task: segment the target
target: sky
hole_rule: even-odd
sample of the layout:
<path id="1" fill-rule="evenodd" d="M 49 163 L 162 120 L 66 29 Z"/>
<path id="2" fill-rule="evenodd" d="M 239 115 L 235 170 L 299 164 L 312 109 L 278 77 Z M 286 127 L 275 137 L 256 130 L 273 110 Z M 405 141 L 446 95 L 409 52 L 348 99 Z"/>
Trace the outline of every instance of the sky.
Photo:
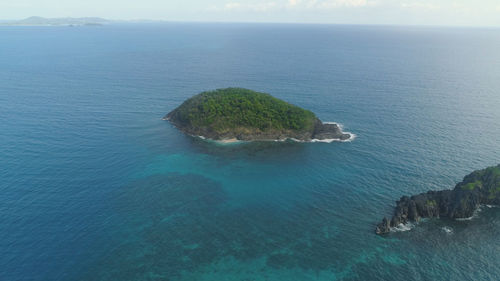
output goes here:
<path id="1" fill-rule="evenodd" d="M 313 23 L 356 24 L 426 25 L 479 26 L 493 26 L 500 27 L 500 0 L 214 0 L 210 1 L 206 0 L 0 0 L 0 19 L 8 20 L 25 18 L 31 16 L 54 17 L 80 17 L 93 16 L 119 20 L 143 19 L 177 21 L 254 22 Z"/>

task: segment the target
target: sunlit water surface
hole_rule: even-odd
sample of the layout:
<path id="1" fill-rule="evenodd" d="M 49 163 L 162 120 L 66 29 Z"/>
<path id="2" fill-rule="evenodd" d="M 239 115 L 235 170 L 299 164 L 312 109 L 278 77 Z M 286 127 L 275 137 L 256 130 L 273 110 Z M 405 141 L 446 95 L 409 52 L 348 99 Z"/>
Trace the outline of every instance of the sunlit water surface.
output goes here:
<path id="1" fill-rule="evenodd" d="M 240 24 L 169 24 L 155 25 L 115 25 L 100 27 L 0 27 L 0 268 L 2 280 L 319 280 L 497 280 L 500 275 L 500 208 L 483 207 L 476 218 L 468 221 L 433 220 L 422 222 L 409 231 L 379 237 L 374 234 L 375 224 L 390 214 L 398 197 L 430 190 L 450 188 L 472 170 L 500 163 L 500 30 L 492 29 Z M 324 121 L 337 121 L 358 137 L 349 143 L 255 143 L 236 145 L 217 145 L 185 136 L 160 118 L 187 98 L 203 90 L 230 86 L 244 87 L 268 93 L 315 112 Z"/>

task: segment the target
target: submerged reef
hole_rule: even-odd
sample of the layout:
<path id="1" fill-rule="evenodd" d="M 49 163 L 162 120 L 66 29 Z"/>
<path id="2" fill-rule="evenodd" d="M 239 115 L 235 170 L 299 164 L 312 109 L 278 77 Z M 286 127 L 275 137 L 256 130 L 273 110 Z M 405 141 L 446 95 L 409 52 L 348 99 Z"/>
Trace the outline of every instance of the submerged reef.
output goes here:
<path id="1" fill-rule="evenodd" d="M 475 171 L 464 177 L 463 181 L 457 184 L 453 190 L 430 191 L 409 197 L 404 195 L 397 203 L 392 219 L 384 218 L 382 222 L 378 224 L 375 230 L 376 234 L 385 234 L 390 232 L 392 228 L 412 222 L 417 222 L 422 218 L 446 217 L 454 219 L 467 218 L 471 217 L 481 204 L 496 205 L 500 205 L 500 165 L 480 170 Z"/>
<path id="2" fill-rule="evenodd" d="M 214 140 L 240 140 L 244 141 L 261 140 L 281 140 L 292 139 L 300 141 L 323 140 L 347 140 L 351 138 L 351 134 L 343 133 L 339 125 L 332 123 L 323 123 L 313 112 L 288 103 L 267 94 L 240 88 L 225 88 L 201 93 L 187 100 L 178 107 L 166 115 L 164 119 L 169 121 L 180 130 L 187 134 Z"/>

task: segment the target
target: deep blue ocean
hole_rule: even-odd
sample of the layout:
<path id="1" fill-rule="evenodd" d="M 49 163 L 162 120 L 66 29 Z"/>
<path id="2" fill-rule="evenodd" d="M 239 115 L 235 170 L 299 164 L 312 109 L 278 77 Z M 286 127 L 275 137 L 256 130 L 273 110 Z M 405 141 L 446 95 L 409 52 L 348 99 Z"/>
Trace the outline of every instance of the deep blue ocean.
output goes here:
<path id="1" fill-rule="evenodd" d="M 451 188 L 471 171 L 500 163 L 500 29 L 314 25 L 169 23 L 111 25 L 100 27 L 0 27 L 0 280 L 122 280 L 217 281 L 306 280 L 500 280 L 500 208 L 484 207 L 471 221 L 427 220 L 408 230 L 381 237 L 374 234 L 375 225 L 385 216 L 390 216 L 396 201 L 403 195 Z M 358 135 L 352 142 L 315 143 L 271 142 L 219 145 L 184 135 L 161 118 L 189 97 L 202 91 L 233 86 L 263 91 L 315 112 L 322 120 L 342 123 L 345 130 Z"/>

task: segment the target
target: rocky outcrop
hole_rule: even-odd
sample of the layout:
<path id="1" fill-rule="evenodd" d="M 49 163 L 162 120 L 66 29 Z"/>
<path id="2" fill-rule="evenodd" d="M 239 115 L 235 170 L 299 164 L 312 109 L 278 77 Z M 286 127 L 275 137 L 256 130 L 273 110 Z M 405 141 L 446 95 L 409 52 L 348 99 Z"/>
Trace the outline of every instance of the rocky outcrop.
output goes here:
<path id="1" fill-rule="evenodd" d="M 322 123 L 318 118 L 315 124 L 314 129 L 312 133 L 311 139 L 325 140 L 326 139 L 333 139 L 346 140 L 350 138 L 351 138 L 351 134 L 343 133 L 338 125 L 339 124 L 331 123 Z"/>
<path id="2" fill-rule="evenodd" d="M 390 232 L 392 228 L 411 222 L 417 222 L 422 218 L 433 218 L 446 217 L 455 219 L 471 217 L 481 204 L 500 205 L 500 165 L 481 170 L 475 171 L 464 178 L 462 182 L 458 183 L 453 190 L 431 191 L 409 197 L 404 195 L 400 200 L 396 202 L 396 207 L 393 215 L 391 219 L 384 218 L 377 226 L 375 230 L 376 234 L 385 234 Z"/>

